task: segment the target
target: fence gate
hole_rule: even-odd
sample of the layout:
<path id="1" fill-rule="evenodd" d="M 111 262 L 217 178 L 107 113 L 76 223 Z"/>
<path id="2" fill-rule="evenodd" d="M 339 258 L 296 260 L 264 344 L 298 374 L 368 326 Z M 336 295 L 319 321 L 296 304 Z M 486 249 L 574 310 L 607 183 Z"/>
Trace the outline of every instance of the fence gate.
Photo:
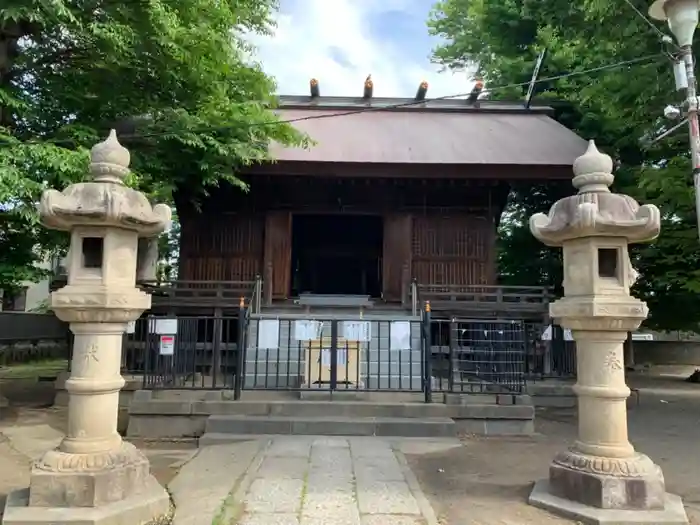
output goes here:
<path id="1" fill-rule="evenodd" d="M 329 391 L 344 390 L 421 392 L 424 372 L 420 331 L 420 321 L 365 320 L 361 318 L 310 317 L 301 315 L 281 318 L 257 314 L 250 319 L 245 356 L 243 390 L 304 390 Z"/>

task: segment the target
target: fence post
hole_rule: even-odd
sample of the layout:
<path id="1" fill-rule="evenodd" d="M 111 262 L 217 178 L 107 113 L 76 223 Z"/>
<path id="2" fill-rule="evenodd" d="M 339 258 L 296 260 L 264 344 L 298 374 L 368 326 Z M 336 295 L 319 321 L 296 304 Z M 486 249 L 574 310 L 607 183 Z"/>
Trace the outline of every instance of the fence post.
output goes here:
<path id="1" fill-rule="evenodd" d="M 145 391 L 151 382 L 149 376 L 151 372 L 151 362 L 153 357 L 151 354 L 152 349 L 151 334 L 151 328 L 153 316 L 150 315 L 146 317 L 146 322 L 144 342 L 144 362 L 143 385 L 142 387 Z"/>
<path id="2" fill-rule="evenodd" d="M 239 303 L 237 344 L 235 379 L 234 392 L 234 400 L 240 400 L 244 378 L 244 357 L 246 349 L 246 330 L 247 330 L 246 315 L 245 300 L 242 296 Z"/>
<path id="3" fill-rule="evenodd" d="M 431 311 L 430 302 L 426 301 L 423 314 L 423 325 L 424 349 L 423 353 L 424 367 L 424 399 L 426 403 L 432 403 L 432 353 L 431 322 Z"/>
<path id="4" fill-rule="evenodd" d="M 454 372 L 455 374 L 454 361 L 455 351 L 457 344 L 457 337 L 456 337 L 458 326 L 456 320 L 456 318 L 452 317 L 449 326 L 449 351 L 448 358 L 449 361 L 448 366 L 448 391 L 453 394 L 454 390 Z"/>
<path id="5" fill-rule="evenodd" d="M 410 270 L 408 264 L 405 263 L 402 267 L 401 274 L 401 304 L 403 308 L 407 308 L 409 299 L 410 289 Z"/>
<path id="6" fill-rule="evenodd" d="M 262 286 L 263 286 L 264 298 L 265 305 L 269 307 L 272 305 L 273 291 L 273 278 L 274 280 L 273 266 L 271 262 L 268 262 L 264 269 L 265 274 Z"/>
<path id="7" fill-rule="evenodd" d="M 330 359 L 331 363 L 330 378 L 330 389 L 332 394 L 337 388 L 337 371 L 338 361 L 337 357 L 338 335 L 338 320 L 334 318 L 331 322 L 331 338 Z M 321 351 L 321 361 L 322 359 L 323 348 L 321 344 L 320 353 Z M 346 362 L 347 364 L 347 357 Z"/>

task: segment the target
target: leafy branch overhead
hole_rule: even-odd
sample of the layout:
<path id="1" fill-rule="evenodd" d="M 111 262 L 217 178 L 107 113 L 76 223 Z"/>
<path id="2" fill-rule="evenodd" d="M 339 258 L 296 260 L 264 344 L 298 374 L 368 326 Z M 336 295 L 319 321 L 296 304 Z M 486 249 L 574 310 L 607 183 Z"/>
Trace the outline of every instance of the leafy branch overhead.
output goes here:
<path id="1" fill-rule="evenodd" d="M 170 200 L 175 187 L 185 184 L 196 193 L 224 181 L 245 187 L 236 175 L 240 168 L 267 158 L 268 143 L 272 140 L 291 145 L 304 145 L 307 139 L 275 116 L 274 83 L 253 59 L 244 39 L 247 33 L 269 33 L 276 0 L 181 0 L 108 1 L 58 0 L 50 2 L 4 1 L 0 17 L 0 221 L 11 226 L 0 235 L 0 289 L 31 275 L 33 262 L 56 244 L 36 222 L 35 204 L 44 186 L 60 188 L 85 178 L 89 147 L 103 138 L 110 127 L 117 127 L 123 143 L 132 150 L 133 183 L 160 199 Z M 15 250 L 10 261 L 8 249 L 18 236 L 24 238 L 21 250 Z M 10 275 L 3 268 L 20 268 L 19 275 Z"/>
<path id="2" fill-rule="evenodd" d="M 651 306 L 650 326 L 663 329 L 698 329 L 700 321 L 700 249 L 696 224 L 688 139 L 684 128 L 652 146 L 647 141 L 671 126 L 663 117 L 663 108 L 670 103 L 680 103 L 682 95 L 676 94 L 671 63 L 657 33 L 625 2 L 606 2 L 599 0 L 541 2 L 537 0 L 441 0 L 435 7 L 428 22 L 431 32 L 446 41 L 434 50 L 434 60 L 448 67 L 458 68 L 475 63 L 489 86 L 529 82 L 537 55 L 545 47 L 549 51 L 541 73 L 542 78 L 580 71 L 650 55 L 658 55 L 658 59 L 593 74 L 540 83 L 536 90 L 537 102 L 554 106 L 557 119 L 587 139 L 595 139 L 598 146 L 617 159 L 616 190 L 628 193 L 643 202 L 658 204 L 664 219 L 661 236 L 656 242 L 636 248 L 634 263 L 641 275 L 634 291 Z M 546 211 L 563 187 L 550 187 L 545 191 L 538 185 L 538 192 L 521 186 L 514 189 L 509 213 L 520 220 L 505 221 L 500 257 L 501 271 L 505 278 L 526 285 L 560 283 L 561 267 L 554 253 L 537 242 L 527 231 L 526 217 L 536 212 Z M 494 98 L 523 98 L 526 89 L 493 92 Z M 648 0 L 630 0 L 644 14 L 648 8 Z M 563 191 L 570 193 L 574 189 L 565 184 Z"/>

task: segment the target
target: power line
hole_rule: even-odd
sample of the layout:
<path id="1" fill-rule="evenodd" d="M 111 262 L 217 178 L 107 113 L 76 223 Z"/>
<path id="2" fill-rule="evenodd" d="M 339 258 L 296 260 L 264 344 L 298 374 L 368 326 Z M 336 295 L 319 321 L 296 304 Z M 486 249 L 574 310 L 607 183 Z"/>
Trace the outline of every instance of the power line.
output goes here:
<path id="1" fill-rule="evenodd" d="M 671 43 L 677 47 L 678 47 L 672 39 L 670 39 L 670 36 L 664 33 L 641 11 L 633 4 L 632 0 L 624 0 L 648 26 L 649 25 L 661 38 L 662 42 L 667 43 L 665 42 Z"/>
<path id="2" fill-rule="evenodd" d="M 212 126 L 186 131 L 191 133 L 226 130 L 236 127 L 259 127 L 272 125 L 291 124 L 304 121 L 336 118 L 378 111 L 383 111 L 425 104 L 430 101 L 455 99 L 469 96 L 471 93 L 461 93 L 422 100 L 415 100 L 383 106 L 369 107 L 340 112 L 312 115 L 284 120 L 273 120 L 266 122 L 249 123 L 242 125 L 238 123 L 229 125 L 216 127 Z M 647 62 L 666 55 L 660 53 L 643 57 L 627 60 L 583 70 L 537 79 L 536 84 L 587 75 L 599 72 Z M 152 131 L 154 132 L 126 134 L 119 136 L 123 139 L 132 139 L 162 137 L 175 134 L 170 131 Z M 531 81 L 503 85 L 490 88 L 486 87 L 483 92 L 490 93 L 529 86 Z M 23 144 L 32 144 L 47 143 L 51 144 L 74 143 L 73 139 L 50 139 L 43 141 L 24 141 Z M 4 145 L 10 145 L 6 141 Z"/>

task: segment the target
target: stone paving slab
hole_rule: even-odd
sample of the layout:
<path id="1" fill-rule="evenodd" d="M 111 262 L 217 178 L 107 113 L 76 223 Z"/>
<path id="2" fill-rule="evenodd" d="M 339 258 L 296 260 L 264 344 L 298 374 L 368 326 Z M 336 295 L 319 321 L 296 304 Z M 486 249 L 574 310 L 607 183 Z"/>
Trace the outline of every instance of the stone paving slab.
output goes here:
<path id="1" fill-rule="evenodd" d="M 221 510 L 222 504 L 239 480 L 243 478 L 249 467 L 258 467 L 254 463 L 264 443 L 252 441 L 233 445 L 218 445 L 200 449 L 196 456 L 187 463 L 168 486 L 168 488 L 176 508 L 172 525 L 212 525 Z"/>
<path id="2" fill-rule="evenodd" d="M 240 487 L 230 498 L 228 515 L 237 518 L 230 522 L 239 525 L 438 525 L 435 515 L 417 483 L 398 447 L 390 439 L 378 438 L 281 436 L 273 438 L 260 454 L 260 461 L 250 469 Z"/>

